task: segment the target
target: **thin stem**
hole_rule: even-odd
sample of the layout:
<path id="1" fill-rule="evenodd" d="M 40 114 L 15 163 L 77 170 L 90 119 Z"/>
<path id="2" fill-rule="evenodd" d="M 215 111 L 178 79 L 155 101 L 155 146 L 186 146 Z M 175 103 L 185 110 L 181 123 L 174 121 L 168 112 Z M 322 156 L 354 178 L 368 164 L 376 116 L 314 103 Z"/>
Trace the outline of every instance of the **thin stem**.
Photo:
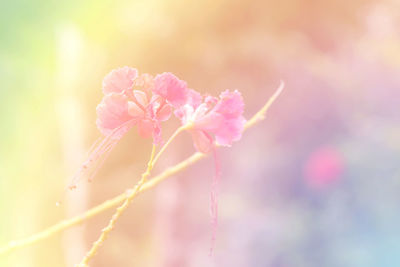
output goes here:
<path id="1" fill-rule="evenodd" d="M 124 203 L 120 207 L 119 206 L 109 222 L 106 228 L 103 229 L 100 236 L 97 241 L 93 243 L 92 247 L 86 255 L 78 266 L 87 266 L 88 262 L 91 260 L 108 236 L 111 231 L 112 231 L 114 227 L 116 222 L 127 208 L 131 202 L 138 193 L 143 184 L 145 183 L 153 167 L 153 162 L 156 150 L 156 146 L 153 144 L 152 150 L 149 162 L 148 162 L 146 171 L 142 175 L 141 180 L 138 182 L 133 191 L 130 192 L 125 199 Z"/>
<path id="2" fill-rule="evenodd" d="M 180 127 L 179 127 L 162 147 L 159 152 L 155 155 L 156 146 L 153 144 L 151 156 L 149 162 L 148 162 L 146 171 L 142 175 L 142 177 L 135 187 L 134 190 L 129 193 L 121 206 L 117 208 L 107 227 L 103 229 L 101 234 L 97 241 L 93 243 L 92 247 L 83 259 L 80 264 L 76 266 L 81 267 L 87 266 L 88 262 L 92 259 L 106 239 L 115 226 L 116 222 L 120 217 L 124 211 L 128 208 L 129 205 L 139 192 L 141 188 L 149 177 L 154 166 L 160 157 L 166 149 L 179 134 L 183 131 L 191 127 L 191 125 L 185 125 Z"/>
<path id="3" fill-rule="evenodd" d="M 155 157 L 153 163 L 154 166 L 158 160 L 163 153 L 164 153 L 166 149 L 179 134 L 180 133 L 185 130 L 190 129 L 192 126 L 192 124 L 189 124 L 182 126 L 177 129 L 168 140 L 162 147 Z"/>
<path id="4" fill-rule="evenodd" d="M 29 237 L 17 240 L 11 241 L 6 245 L 0 248 L 0 255 L 8 253 L 20 248 L 25 247 L 50 237 L 60 232 L 77 225 L 81 224 L 86 221 L 113 208 L 122 203 L 133 189 L 130 189 L 125 192 L 94 207 L 82 214 L 72 218 L 64 220 L 44 230 Z M 184 170 L 206 156 L 206 155 L 198 152 L 174 166 L 168 168 L 160 174 L 149 180 L 140 188 L 139 193 L 149 190 L 168 178 Z"/>
<path id="5" fill-rule="evenodd" d="M 266 113 L 270 107 L 280 94 L 282 92 L 285 85 L 283 81 L 281 81 L 280 85 L 273 95 L 271 96 L 263 107 L 246 123 L 245 128 L 246 129 L 251 127 L 258 122 L 264 119 Z"/>
<path id="6" fill-rule="evenodd" d="M 25 247 L 48 238 L 67 229 L 80 224 L 96 216 L 105 212 L 124 202 L 129 195 L 135 188 L 129 190 L 94 207 L 82 214 L 69 219 L 66 219 L 42 231 L 25 238 L 11 241 L 6 245 L 0 248 L 0 256 L 11 252 L 17 249 Z M 139 189 L 137 194 L 145 191 L 150 190 L 166 179 L 182 171 L 207 156 L 208 155 L 197 152 L 191 156 L 184 160 L 174 166 L 168 168 L 160 174 L 143 184 L 143 186 Z M 271 98 L 267 102 L 245 125 L 245 131 L 264 119 L 266 113 L 271 105 L 279 95 L 283 88 L 283 82 L 281 85 Z"/>

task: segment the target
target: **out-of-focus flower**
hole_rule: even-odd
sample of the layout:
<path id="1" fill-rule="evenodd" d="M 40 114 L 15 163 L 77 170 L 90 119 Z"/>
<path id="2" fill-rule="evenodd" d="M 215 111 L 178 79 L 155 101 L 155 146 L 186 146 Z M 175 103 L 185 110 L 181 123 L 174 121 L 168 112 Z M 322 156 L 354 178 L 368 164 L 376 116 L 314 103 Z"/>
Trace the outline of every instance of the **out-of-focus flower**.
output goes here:
<path id="1" fill-rule="evenodd" d="M 342 156 L 335 148 L 327 146 L 323 146 L 312 152 L 304 166 L 304 176 L 308 185 L 316 189 L 320 189 L 329 185 L 340 179 L 344 169 L 344 164 Z"/>

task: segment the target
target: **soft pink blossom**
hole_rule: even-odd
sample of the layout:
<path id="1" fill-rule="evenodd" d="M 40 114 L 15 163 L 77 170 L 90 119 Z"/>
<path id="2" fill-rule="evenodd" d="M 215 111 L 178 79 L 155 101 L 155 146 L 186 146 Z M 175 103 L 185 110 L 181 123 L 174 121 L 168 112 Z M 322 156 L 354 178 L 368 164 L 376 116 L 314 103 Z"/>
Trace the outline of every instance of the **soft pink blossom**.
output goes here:
<path id="1" fill-rule="evenodd" d="M 155 77 L 154 82 L 154 92 L 159 95 L 165 98 L 173 107 L 178 108 L 186 103 L 188 91 L 187 87 L 186 82 L 179 79 L 171 73 L 165 72 L 166 73 L 159 74 Z"/>
<path id="2" fill-rule="evenodd" d="M 121 93 L 132 88 L 132 86 L 134 79 L 138 76 L 138 72 L 136 69 L 125 66 L 126 67 L 119 68 L 112 71 L 108 74 L 107 74 L 103 80 L 103 93 L 106 95 L 110 93 Z"/>
<path id="3" fill-rule="evenodd" d="M 189 131 L 191 132 L 196 149 L 203 153 L 209 153 L 214 143 L 213 135 L 217 144 L 224 146 L 230 146 L 234 141 L 238 141 L 241 137 L 245 122 L 246 121 L 243 116 L 244 104 L 241 94 L 236 89 L 233 93 L 227 90 L 221 93 L 219 98 L 208 96 L 204 97 L 204 102 L 199 101 L 199 95 L 195 92 L 188 92 L 187 103 L 179 109 L 175 111 L 175 115 L 180 118 L 183 124 L 192 124 L 192 127 Z"/>
<path id="4" fill-rule="evenodd" d="M 97 107 L 97 118 L 96 123 L 99 130 L 105 137 L 95 144 L 89 152 L 87 159 L 81 166 L 73 178 L 70 188 L 75 188 L 81 177 L 85 176 L 90 180 L 93 178 L 102 163 L 121 138 L 133 127 L 137 127 L 139 135 L 145 138 L 152 137 L 155 144 L 161 144 L 161 122 L 168 120 L 171 115 L 173 107 L 178 107 L 183 104 L 188 98 L 189 92 L 184 81 L 180 80 L 171 73 L 166 73 L 158 75 L 155 79 L 149 74 L 138 75 L 138 70 L 128 67 L 122 67 L 114 70 L 104 77 L 102 90 L 105 96 Z M 195 92 L 190 92 L 191 97 Z"/>
<path id="5" fill-rule="evenodd" d="M 99 129 L 104 135 L 108 135 L 112 131 L 124 123 L 130 122 L 131 126 L 137 125 L 139 135 L 143 137 L 153 137 L 155 143 L 161 142 L 161 132 L 160 123 L 168 119 L 172 112 L 172 107 L 165 97 L 154 93 L 155 80 L 148 74 L 137 76 L 137 70 L 128 67 L 124 67 L 113 71 L 105 77 L 103 84 L 103 92 L 106 94 L 97 108 L 97 125 Z"/>
<path id="6" fill-rule="evenodd" d="M 234 141 L 238 141 L 241 137 L 245 122 L 243 115 L 244 105 L 241 94 L 237 91 L 231 92 L 227 90 L 221 93 L 219 98 L 208 96 L 202 98 L 200 94 L 193 90 L 188 90 L 186 96 L 186 100 L 185 104 L 176 110 L 175 114 L 188 129 L 192 136 L 195 148 L 202 153 L 208 153 L 212 151 L 216 166 L 216 171 L 212 180 L 210 198 L 210 209 L 212 229 L 212 236 L 210 254 L 211 255 L 213 251 L 215 243 L 216 232 L 218 221 L 218 185 L 221 175 L 220 166 L 215 146 L 215 140 L 218 145 L 226 146 L 230 146 Z"/>

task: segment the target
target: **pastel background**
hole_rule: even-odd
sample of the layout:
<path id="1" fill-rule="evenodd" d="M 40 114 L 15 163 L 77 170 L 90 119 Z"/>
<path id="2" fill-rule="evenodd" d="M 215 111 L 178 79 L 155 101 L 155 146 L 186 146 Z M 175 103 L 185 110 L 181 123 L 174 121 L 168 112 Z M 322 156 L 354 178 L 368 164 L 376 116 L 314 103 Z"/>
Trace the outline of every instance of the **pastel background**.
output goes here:
<path id="1" fill-rule="evenodd" d="M 100 135 L 95 126 L 95 107 L 101 99 L 101 80 L 111 69 L 127 65 L 152 74 L 168 71 L 187 81 L 191 88 L 217 95 L 224 89 L 240 89 L 246 102 L 245 116 L 249 118 L 263 105 L 283 79 L 286 83 L 285 91 L 271 109 L 265 121 L 246 132 L 241 140 L 231 148 L 218 151 L 223 162 L 220 201 L 220 220 L 214 257 L 208 258 L 211 230 L 207 204 L 214 167 L 212 159 L 206 159 L 136 199 L 93 261 L 91 266 L 148 266 L 183 267 L 224 266 L 237 267 L 351 267 L 400 266 L 400 46 L 400 2 L 396 0 L 337 0 L 179 1 L 175 0 L 109 1 L 1 0 L 0 7 L 0 246 L 12 239 L 28 236 L 61 220 L 78 214 L 122 192 L 133 185 L 144 168 L 151 148 L 151 140 L 141 140 L 133 130 L 120 142 L 91 184 L 84 182 L 75 192 L 65 192 L 64 188 L 91 145 Z M 36 267 L 71 266 L 78 262 L 110 218 L 111 210 L 75 228 L 0 258 L 0 266 Z M 181 136 L 156 167 L 155 173 L 183 159 L 194 151 L 189 136 Z M 176 121 L 165 124 L 165 138 L 178 125 Z M 62 206 L 54 205 L 61 199 Z"/>

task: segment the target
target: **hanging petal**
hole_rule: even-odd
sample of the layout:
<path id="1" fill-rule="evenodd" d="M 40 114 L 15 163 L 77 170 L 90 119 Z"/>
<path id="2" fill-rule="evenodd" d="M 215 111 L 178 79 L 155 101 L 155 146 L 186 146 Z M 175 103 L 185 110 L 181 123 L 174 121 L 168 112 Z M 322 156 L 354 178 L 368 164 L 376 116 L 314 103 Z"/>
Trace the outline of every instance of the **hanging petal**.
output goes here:
<path id="1" fill-rule="evenodd" d="M 221 171 L 220 160 L 215 146 L 213 146 L 212 149 L 215 165 L 215 174 L 212 180 L 211 186 L 210 197 L 210 210 L 211 222 L 212 232 L 211 239 L 210 256 L 212 256 L 215 245 L 216 236 L 218 224 L 218 205 L 219 187 L 219 183 L 221 176 Z"/>
<path id="2" fill-rule="evenodd" d="M 244 127 L 246 121 L 243 116 L 241 116 L 237 118 L 225 120 L 223 120 L 218 129 L 217 128 L 214 132 L 217 144 L 224 146 L 230 146 L 233 142 L 237 141 L 241 138 Z"/>
<path id="3" fill-rule="evenodd" d="M 138 132 L 141 137 L 146 138 L 151 137 L 153 133 L 154 128 L 153 123 L 152 121 L 147 119 L 142 119 L 144 120 L 140 120 L 137 125 L 138 129 Z"/>
<path id="4" fill-rule="evenodd" d="M 204 116 L 200 117 L 199 119 L 195 120 L 195 127 L 202 130 L 207 131 L 213 132 L 218 130 L 221 126 L 221 125 L 224 121 L 224 117 L 221 114 L 210 112 Z"/>
<path id="5" fill-rule="evenodd" d="M 71 180 L 69 187 L 71 189 L 75 189 L 80 181 L 84 178 L 86 178 L 91 181 L 109 154 L 126 132 L 128 132 L 134 125 L 133 121 L 128 121 L 113 130 L 100 141 L 95 143 L 92 147 L 88 154 L 87 158 L 82 164 Z"/>
<path id="6" fill-rule="evenodd" d="M 145 111 L 135 103 L 131 101 L 129 101 L 128 104 L 128 111 L 129 115 L 135 118 L 140 118 L 144 117 L 145 113 Z"/>
<path id="7" fill-rule="evenodd" d="M 129 114 L 128 109 L 128 102 L 126 97 L 121 94 L 112 93 L 103 97 L 102 102 L 98 105 L 96 109 L 97 113 L 97 119 L 96 123 L 98 128 L 103 135 L 108 135 L 115 129 L 119 127 L 128 121 L 132 120 L 132 118 Z"/>
<path id="8" fill-rule="evenodd" d="M 210 152 L 213 145 L 213 141 L 207 136 L 205 132 L 198 130 L 192 130 L 191 132 L 194 143 L 195 148 L 200 152 L 204 153 L 208 153 Z"/>

